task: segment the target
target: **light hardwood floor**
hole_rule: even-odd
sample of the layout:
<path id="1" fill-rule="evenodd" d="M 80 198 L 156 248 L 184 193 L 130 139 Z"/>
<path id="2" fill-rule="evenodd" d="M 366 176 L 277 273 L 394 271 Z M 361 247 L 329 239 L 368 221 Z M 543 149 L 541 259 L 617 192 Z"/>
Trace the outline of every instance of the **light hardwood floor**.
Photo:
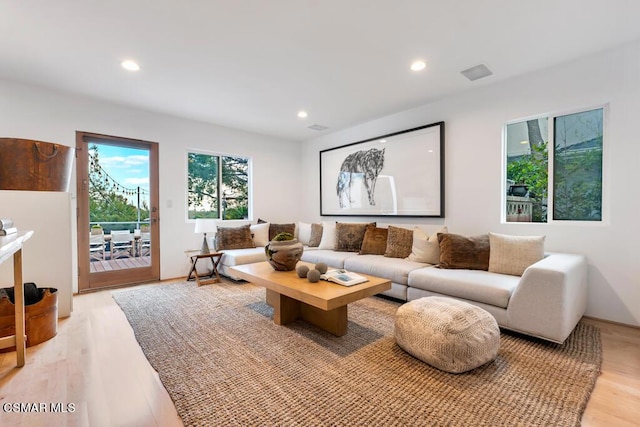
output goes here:
<path id="1" fill-rule="evenodd" d="M 22 370 L 15 367 L 15 353 L 0 354 L 0 426 L 183 426 L 173 404 L 155 372 L 147 362 L 124 315 L 111 297 L 110 290 L 74 296 L 74 310 L 72 316 L 59 322 L 59 332 L 55 338 L 27 350 L 27 364 Z M 601 328 L 604 353 L 602 371 L 583 417 L 583 426 L 637 426 L 640 419 L 640 330 L 590 319 L 586 321 Z M 46 403 L 49 411 L 24 413 L 4 412 L 3 406 L 13 403 Z M 74 412 L 52 413 L 50 403 L 76 406 Z"/>

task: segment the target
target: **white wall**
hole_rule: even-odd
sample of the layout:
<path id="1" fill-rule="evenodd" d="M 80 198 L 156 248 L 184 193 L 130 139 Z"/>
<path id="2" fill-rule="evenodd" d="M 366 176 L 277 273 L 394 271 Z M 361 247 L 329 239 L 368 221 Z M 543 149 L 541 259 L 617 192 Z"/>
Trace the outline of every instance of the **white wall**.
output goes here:
<path id="1" fill-rule="evenodd" d="M 186 276 L 188 269 L 188 259 L 183 251 L 200 248 L 202 236 L 194 233 L 194 224 L 185 222 L 186 187 L 186 149 L 191 148 L 252 157 L 253 163 L 254 221 L 258 216 L 274 222 L 285 222 L 300 215 L 297 196 L 300 192 L 299 173 L 300 143 L 272 138 L 257 134 L 135 109 L 6 81 L 0 81 L 0 136 L 41 140 L 75 147 L 75 131 L 83 131 L 153 141 L 159 143 L 160 207 L 161 279 Z M 24 254 L 25 264 L 29 262 L 30 252 L 25 248 Z M 75 174 L 69 190 L 75 194 Z"/>
<path id="2" fill-rule="evenodd" d="M 445 203 L 445 219 L 394 219 L 395 223 L 447 224 L 450 232 L 468 235 L 484 233 L 490 231 L 521 235 L 546 235 L 546 250 L 586 254 L 589 262 L 589 300 L 587 315 L 633 325 L 640 325 L 640 233 L 638 183 L 637 173 L 640 169 L 640 148 L 638 126 L 640 119 L 640 41 L 563 65 L 499 83 L 366 123 L 304 142 L 302 166 L 307 172 L 303 192 L 312 195 L 301 216 L 307 221 L 320 220 L 318 191 L 319 187 L 318 151 L 324 149 L 443 120 L 446 132 Z M 610 107 L 605 137 L 605 189 L 608 193 L 609 220 L 603 224 L 501 224 L 501 132 L 505 122 L 534 115 L 602 105 L 607 103 Z M 412 167 L 421 167 L 418 161 Z M 359 220 L 350 216 L 347 220 Z"/>

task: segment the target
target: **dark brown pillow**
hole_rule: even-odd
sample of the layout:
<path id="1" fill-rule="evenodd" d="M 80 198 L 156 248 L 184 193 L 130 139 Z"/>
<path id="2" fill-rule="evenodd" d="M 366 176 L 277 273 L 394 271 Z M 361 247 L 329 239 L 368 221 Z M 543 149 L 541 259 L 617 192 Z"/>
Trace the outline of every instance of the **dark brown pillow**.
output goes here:
<path id="1" fill-rule="evenodd" d="M 438 238 L 440 249 L 440 260 L 439 267 L 447 269 L 460 269 L 483 270 L 488 270 L 489 266 L 490 250 L 490 242 L 488 234 L 470 237 L 463 236 L 449 233 L 438 233 Z"/>
<path id="2" fill-rule="evenodd" d="M 251 234 L 250 225 L 244 225 L 246 226 L 234 227 L 218 227 L 215 239 L 215 244 L 216 250 L 235 249 L 254 248 L 256 247 Z"/>
<path id="3" fill-rule="evenodd" d="M 406 229 L 398 227 L 390 226 L 388 228 L 387 245 L 384 254 L 385 257 L 402 258 L 408 257 L 412 253 L 413 235 L 413 230 Z"/>
<path id="4" fill-rule="evenodd" d="M 309 247 L 318 247 L 320 244 L 323 232 L 323 227 L 321 223 L 312 223 L 311 226 L 311 232 L 309 244 Z"/>
<path id="5" fill-rule="evenodd" d="M 376 223 L 344 223 L 336 222 L 336 232 L 335 251 L 358 252 L 360 251 L 367 227 L 371 225 L 375 227 Z"/>
<path id="6" fill-rule="evenodd" d="M 274 237 L 278 234 L 282 232 L 286 232 L 291 234 L 294 235 L 295 233 L 295 223 L 287 224 L 277 224 L 271 223 L 269 227 L 269 240 L 273 240 Z"/>
<path id="7" fill-rule="evenodd" d="M 366 230 L 361 248 L 359 253 L 362 255 L 368 254 L 379 255 L 384 255 L 387 246 L 388 228 L 380 228 L 373 226 L 368 226 Z"/>

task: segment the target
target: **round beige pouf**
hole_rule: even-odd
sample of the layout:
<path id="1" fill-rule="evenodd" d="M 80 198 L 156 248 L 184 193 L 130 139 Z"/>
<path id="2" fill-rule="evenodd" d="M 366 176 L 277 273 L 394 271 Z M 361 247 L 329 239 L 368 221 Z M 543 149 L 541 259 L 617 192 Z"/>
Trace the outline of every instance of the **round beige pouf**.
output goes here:
<path id="1" fill-rule="evenodd" d="M 405 303 L 397 311 L 395 322 L 395 340 L 400 347 L 413 356 L 443 371 L 454 373 L 462 373 L 480 366 L 494 359 L 499 351 L 500 341 L 500 333 L 496 320 L 491 314 L 479 307 L 455 299 L 440 297 L 425 297 Z"/>

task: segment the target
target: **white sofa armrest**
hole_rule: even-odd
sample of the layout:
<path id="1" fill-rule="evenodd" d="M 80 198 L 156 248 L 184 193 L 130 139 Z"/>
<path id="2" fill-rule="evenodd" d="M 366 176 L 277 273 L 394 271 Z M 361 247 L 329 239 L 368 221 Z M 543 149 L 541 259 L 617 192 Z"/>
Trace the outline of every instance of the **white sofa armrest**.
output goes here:
<path id="1" fill-rule="evenodd" d="M 511 296 L 507 309 L 507 315 L 510 320 L 522 332 L 560 343 L 565 341 L 585 312 L 587 303 L 587 261 L 583 255 L 553 253 L 547 255 L 544 259 L 528 267 L 525 271 L 517 287 Z"/>

